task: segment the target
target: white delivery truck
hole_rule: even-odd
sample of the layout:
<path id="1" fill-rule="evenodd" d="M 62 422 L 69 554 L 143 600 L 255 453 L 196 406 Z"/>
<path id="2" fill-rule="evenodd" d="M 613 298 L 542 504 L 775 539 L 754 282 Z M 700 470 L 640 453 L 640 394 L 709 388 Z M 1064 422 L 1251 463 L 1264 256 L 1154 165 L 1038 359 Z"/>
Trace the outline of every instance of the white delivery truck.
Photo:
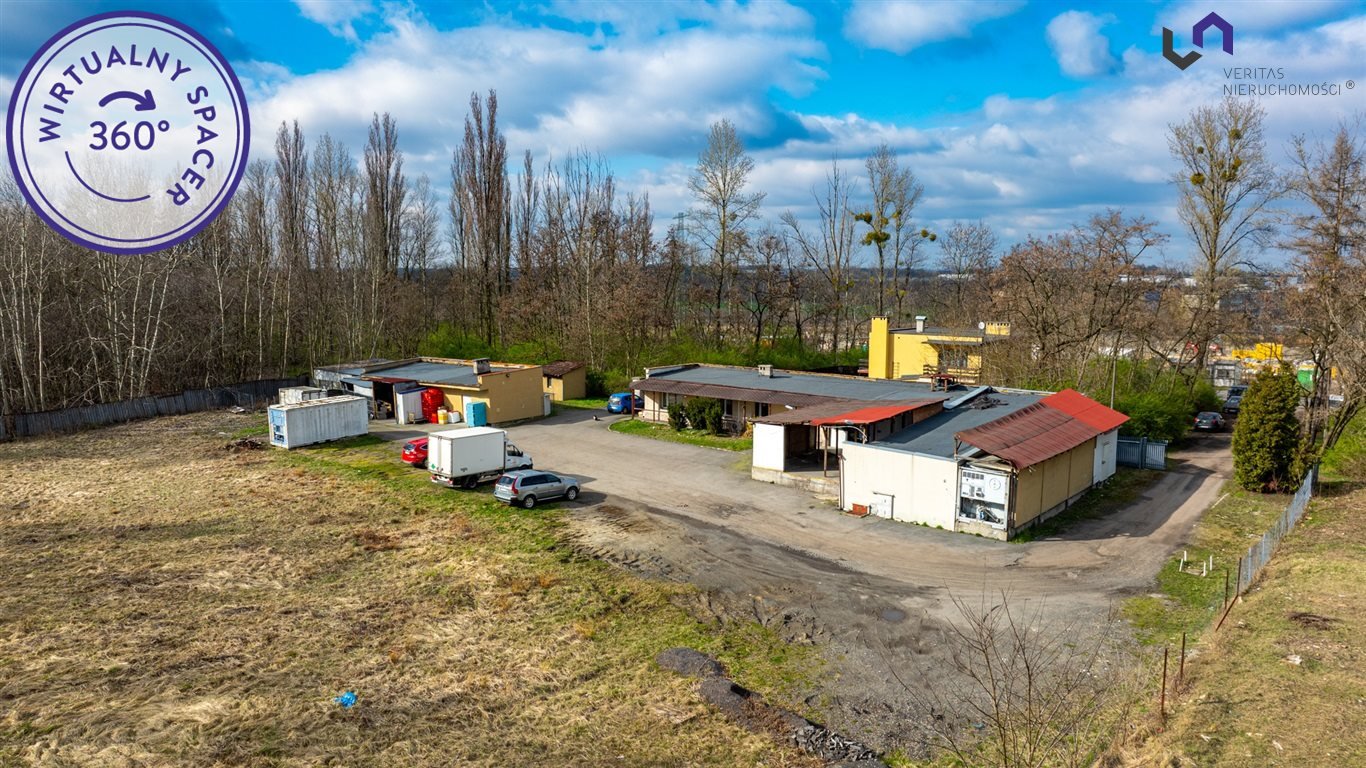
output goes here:
<path id="1" fill-rule="evenodd" d="M 488 427 L 471 427 L 435 432 L 428 435 L 428 466 L 431 471 L 431 480 L 451 487 L 474 488 L 479 482 L 495 479 L 506 471 L 533 468 L 532 458 L 507 441 L 505 430 Z"/>
<path id="2" fill-rule="evenodd" d="M 354 436 L 367 434 L 369 409 L 367 398 L 345 395 L 304 401 L 297 403 L 273 405 L 268 408 L 268 416 L 271 444 L 288 449 Z"/>

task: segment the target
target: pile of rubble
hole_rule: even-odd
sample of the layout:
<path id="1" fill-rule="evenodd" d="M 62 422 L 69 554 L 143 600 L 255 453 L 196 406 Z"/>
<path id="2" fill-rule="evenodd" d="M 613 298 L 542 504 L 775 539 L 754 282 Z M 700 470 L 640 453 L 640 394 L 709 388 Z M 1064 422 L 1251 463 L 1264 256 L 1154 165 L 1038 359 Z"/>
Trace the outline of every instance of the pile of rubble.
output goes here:
<path id="1" fill-rule="evenodd" d="M 739 685 L 727 677 L 725 668 L 714 658 L 690 648 L 674 648 L 661 652 L 655 659 L 660 667 L 686 676 L 703 678 L 699 690 L 702 698 L 733 721 L 752 732 L 768 734 L 778 740 L 791 744 L 837 768 L 885 768 L 885 764 L 865 745 L 842 736 L 797 714 L 765 702 L 762 696 Z"/>

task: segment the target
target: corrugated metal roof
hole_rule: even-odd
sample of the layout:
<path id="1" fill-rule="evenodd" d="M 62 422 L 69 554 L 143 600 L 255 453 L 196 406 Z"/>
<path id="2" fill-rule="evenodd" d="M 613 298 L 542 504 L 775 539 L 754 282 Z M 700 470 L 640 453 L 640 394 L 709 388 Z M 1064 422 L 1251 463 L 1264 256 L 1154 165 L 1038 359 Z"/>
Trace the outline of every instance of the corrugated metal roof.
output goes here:
<path id="1" fill-rule="evenodd" d="M 544 376 L 555 378 L 561 378 L 565 375 L 573 371 L 584 367 L 584 363 L 580 362 L 566 361 L 558 361 L 542 366 Z"/>
<path id="2" fill-rule="evenodd" d="M 858 424 L 868 424 L 892 418 L 906 412 L 911 411 L 928 404 L 941 401 L 938 399 L 926 399 L 895 405 L 872 405 L 829 416 L 814 419 L 810 422 L 814 426 L 849 423 Z"/>
<path id="3" fill-rule="evenodd" d="M 1128 420 L 1127 416 L 1083 395 L 1073 389 L 1065 389 L 1042 399 L 1044 404 L 1069 414 L 1103 433 L 1117 428 Z"/>
<path id="4" fill-rule="evenodd" d="M 478 379 L 471 365 L 421 361 L 415 361 L 384 368 L 370 379 L 381 375 L 387 379 L 410 380 L 431 384 L 479 388 Z"/>
<path id="5" fill-rule="evenodd" d="M 873 380 L 861 377 L 831 374 L 815 374 L 782 370 L 775 370 L 772 377 L 760 374 L 756 369 L 722 366 L 698 365 L 651 373 L 648 382 L 669 381 L 721 386 L 757 392 L 775 392 L 815 396 L 814 402 L 836 399 L 866 401 L 904 401 L 930 396 L 932 392 L 928 384 L 894 380 Z M 766 402 L 752 394 L 728 398 L 756 402 Z"/>
<path id="6" fill-rule="evenodd" d="M 668 393 L 711 398 L 792 406 L 793 408 L 829 402 L 832 398 L 828 396 L 773 391 L 678 380 L 653 376 L 648 379 L 635 379 L 629 387 L 634 391 L 657 393 Z"/>
<path id="7" fill-rule="evenodd" d="M 956 433 L 955 439 L 1005 460 L 1018 469 L 1034 465 L 1070 450 L 1122 424 L 1126 417 L 1072 390 L 1066 390 L 1044 398 L 1035 404 L 983 425 Z"/>

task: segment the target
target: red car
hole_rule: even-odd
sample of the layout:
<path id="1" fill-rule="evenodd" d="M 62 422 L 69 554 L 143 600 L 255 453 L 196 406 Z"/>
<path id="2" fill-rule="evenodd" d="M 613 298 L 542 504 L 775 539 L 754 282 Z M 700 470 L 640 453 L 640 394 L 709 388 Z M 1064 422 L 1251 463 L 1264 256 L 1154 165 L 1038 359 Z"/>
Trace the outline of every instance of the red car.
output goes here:
<path id="1" fill-rule="evenodd" d="M 428 457 L 428 438 L 424 437 L 411 441 L 404 444 L 401 459 L 406 463 L 412 464 L 416 467 L 426 468 Z"/>

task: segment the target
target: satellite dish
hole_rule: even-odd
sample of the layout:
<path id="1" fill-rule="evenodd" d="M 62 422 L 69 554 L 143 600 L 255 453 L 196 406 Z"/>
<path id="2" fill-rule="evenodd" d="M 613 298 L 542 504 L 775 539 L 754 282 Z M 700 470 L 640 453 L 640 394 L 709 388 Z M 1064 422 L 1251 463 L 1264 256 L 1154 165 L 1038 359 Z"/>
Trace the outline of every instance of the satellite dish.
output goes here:
<path id="1" fill-rule="evenodd" d="M 978 326 L 979 330 L 985 330 L 987 324 L 983 321 L 979 321 Z"/>

